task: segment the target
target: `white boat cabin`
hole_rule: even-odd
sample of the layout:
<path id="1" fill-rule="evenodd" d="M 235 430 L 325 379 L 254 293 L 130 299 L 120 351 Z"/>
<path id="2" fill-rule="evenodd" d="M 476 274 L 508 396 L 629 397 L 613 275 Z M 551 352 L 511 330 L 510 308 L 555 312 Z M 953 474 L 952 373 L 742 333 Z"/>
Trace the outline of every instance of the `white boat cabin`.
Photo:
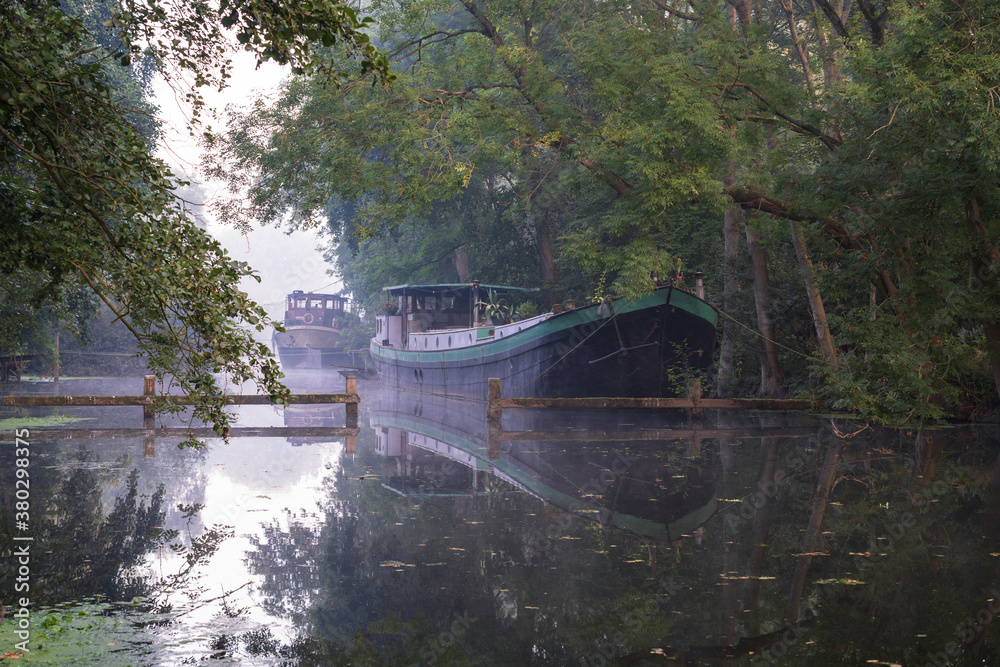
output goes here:
<path id="1" fill-rule="evenodd" d="M 549 317 L 549 313 L 526 320 L 501 324 L 494 324 L 484 320 L 486 308 L 483 304 L 490 298 L 503 299 L 509 304 L 513 297 L 528 295 L 538 290 L 505 286 L 482 285 L 475 282 L 458 284 L 408 284 L 383 288 L 389 294 L 385 314 L 377 316 L 375 342 L 385 347 L 418 351 L 438 351 L 474 345 L 510 335 Z"/>

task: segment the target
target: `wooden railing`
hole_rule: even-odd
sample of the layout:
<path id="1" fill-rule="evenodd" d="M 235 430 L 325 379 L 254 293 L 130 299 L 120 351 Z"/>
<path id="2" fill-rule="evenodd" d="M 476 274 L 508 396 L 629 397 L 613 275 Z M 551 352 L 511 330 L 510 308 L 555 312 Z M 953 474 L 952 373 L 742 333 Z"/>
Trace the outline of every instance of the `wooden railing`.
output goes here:
<path id="1" fill-rule="evenodd" d="M 504 432 L 501 427 L 503 410 L 513 408 L 538 408 L 587 410 L 602 409 L 683 409 L 694 419 L 701 417 L 703 409 L 796 410 L 816 410 L 822 407 L 821 402 L 801 399 L 702 399 L 700 384 L 696 381 L 689 383 L 687 398 L 586 397 L 582 398 L 501 398 L 501 379 L 491 378 L 488 382 L 487 413 L 488 443 L 489 459 L 494 460 L 500 457 L 500 443 L 518 440 L 544 440 L 615 439 L 621 437 L 620 433 L 589 432 L 585 437 L 577 433 L 515 432 Z M 662 439 L 691 438 L 696 449 L 701 438 L 730 437 L 737 431 L 730 429 L 703 429 L 699 425 L 688 429 L 666 429 L 643 431 L 638 439 Z"/>
<path id="2" fill-rule="evenodd" d="M 155 411 L 157 401 L 184 406 L 197 404 L 197 398 L 183 395 L 156 396 L 155 376 L 144 376 L 144 394 L 115 396 L 99 395 L 61 396 L 4 396 L 2 406 L 38 407 L 51 406 L 69 407 L 74 406 L 141 406 L 143 410 L 143 429 L 53 429 L 46 432 L 46 437 L 61 438 L 122 437 L 144 437 L 146 456 L 151 456 L 154 451 L 153 439 L 160 437 L 218 437 L 210 428 L 155 428 Z M 344 393 L 322 394 L 293 394 L 288 397 L 288 404 L 345 404 L 346 423 L 344 428 L 328 427 L 293 427 L 233 428 L 228 433 L 228 437 L 323 437 L 345 437 L 347 441 L 347 452 L 355 452 L 356 438 L 360 431 L 358 427 L 359 399 L 356 376 L 347 376 Z M 269 405 L 273 403 L 267 395 L 225 395 L 227 405 Z"/>

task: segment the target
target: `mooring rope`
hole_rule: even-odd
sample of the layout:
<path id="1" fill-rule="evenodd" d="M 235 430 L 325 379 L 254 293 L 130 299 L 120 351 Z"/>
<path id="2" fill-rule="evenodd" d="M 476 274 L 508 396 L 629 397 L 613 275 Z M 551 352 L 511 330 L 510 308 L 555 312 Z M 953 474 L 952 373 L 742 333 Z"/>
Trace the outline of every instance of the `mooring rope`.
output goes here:
<path id="1" fill-rule="evenodd" d="M 605 326 L 617 317 L 616 311 L 598 327 L 560 357 L 548 367 L 539 373 L 516 391 L 512 396 L 517 396 L 557 365 L 591 337 L 597 333 Z"/>
<path id="2" fill-rule="evenodd" d="M 720 314 L 748 331 L 752 334 L 781 348 L 793 354 L 795 354 L 807 359 L 813 359 L 813 357 L 796 350 L 767 337 L 757 330 L 746 325 L 716 306 L 715 310 Z M 731 338 L 735 341 L 735 337 Z"/>

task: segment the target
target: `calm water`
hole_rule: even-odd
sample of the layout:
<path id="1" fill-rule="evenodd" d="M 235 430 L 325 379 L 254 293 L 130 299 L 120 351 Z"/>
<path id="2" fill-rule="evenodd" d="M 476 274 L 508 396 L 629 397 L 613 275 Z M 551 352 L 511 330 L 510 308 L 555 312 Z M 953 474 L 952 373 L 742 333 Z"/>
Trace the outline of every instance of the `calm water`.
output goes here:
<path id="1" fill-rule="evenodd" d="M 489 436 L 482 404 L 398 393 L 361 380 L 361 430 L 354 444 L 338 438 L 284 436 L 211 439 L 204 450 L 178 449 L 179 437 L 146 438 L 120 430 L 141 427 L 140 408 L 32 408 L 18 414 L 34 417 L 65 415 L 85 420 L 29 427 L 27 462 L 10 427 L 2 429 L 0 561 L 0 654 L 15 664 L 146 665 L 601 665 L 686 664 L 889 665 L 1000 664 L 1000 578 L 1000 439 L 996 425 L 901 432 L 867 429 L 848 421 L 769 413 L 710 413 L 694 424 L 683 415 L 646 412 L 506 411 L 501 436 Z M 241 426 L 344 426 L 344 406 L 302 406 L 283 411 L 268 407 L 241 407 Z M 120 381 L 60 382 L 59 393 L 141 394 L 141 378 Z M 342 377 L 304 374 L 289 379 L 295 392 L 342 392 Z M 52 384 L 21 387 L 24 392 L 53 393 Z"/>

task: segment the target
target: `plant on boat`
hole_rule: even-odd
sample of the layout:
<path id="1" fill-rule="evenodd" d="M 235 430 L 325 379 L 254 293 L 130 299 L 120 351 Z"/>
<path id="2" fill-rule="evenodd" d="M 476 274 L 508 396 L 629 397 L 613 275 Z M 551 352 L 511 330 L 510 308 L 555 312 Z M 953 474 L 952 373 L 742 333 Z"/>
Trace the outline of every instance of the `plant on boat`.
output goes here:
<path id="1" fill-rule="evenodd" d="M 398 314 L 399 309 L 397 304 L 392 302 L 386 302 L 384 305 L 386 315 L 394 315 Z"/>
<path id="2" fill-rule="evenodd" d="M 487 297 L 485 301 L 479 301 L 476 305 L 482 308 L 484 324 L 488 321 L 495 325 L 509 323 L 513 312 L 513 307 L 509 305 L 492 290 L 487 290 Z"/>

